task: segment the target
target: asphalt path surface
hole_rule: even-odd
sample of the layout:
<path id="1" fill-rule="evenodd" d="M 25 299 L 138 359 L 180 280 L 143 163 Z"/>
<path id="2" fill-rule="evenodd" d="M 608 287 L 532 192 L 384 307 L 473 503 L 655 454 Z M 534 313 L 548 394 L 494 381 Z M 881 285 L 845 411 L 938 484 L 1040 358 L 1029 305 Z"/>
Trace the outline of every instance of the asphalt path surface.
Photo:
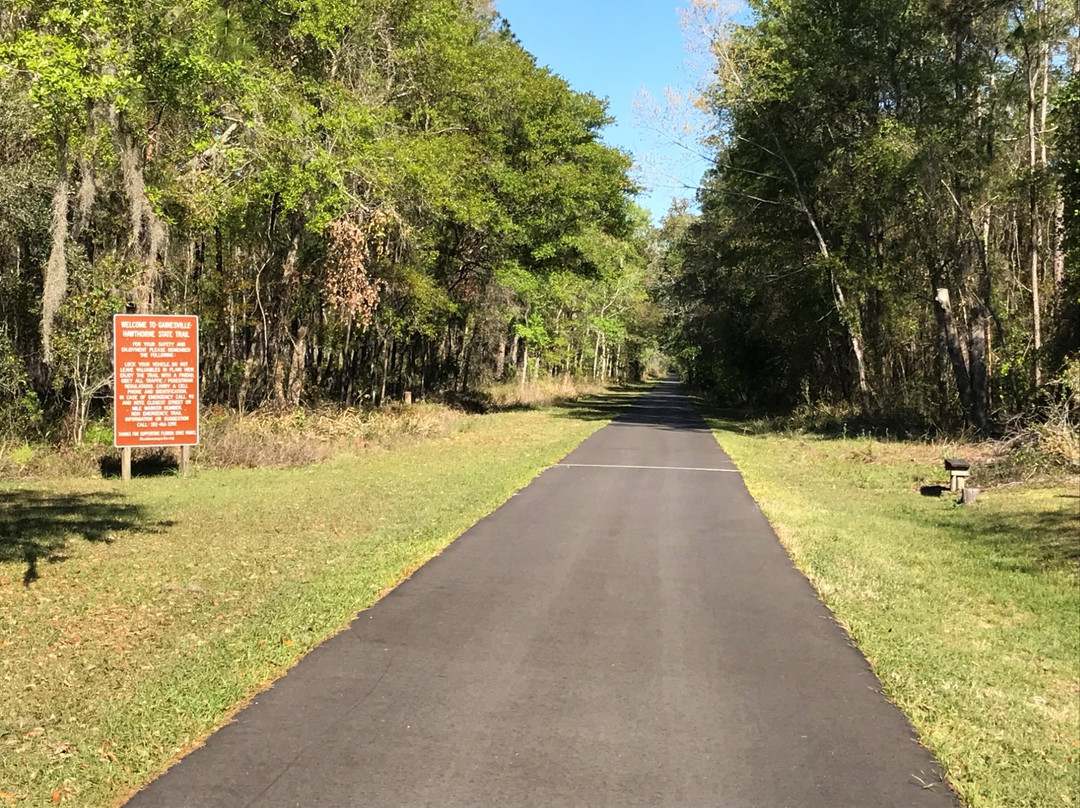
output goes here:
<path id="1" fill-rule="evenodd" d="M 340 634 L 322 645 L 197 750 L 132 799 L 129 808 L 379 808 L 383 806 L 708 806 L 712 808 L 955 808 L 955 800 L 903 715 L 884 698 L 867 663 L 791 563 L 737 472 L 675 382 L 661 384 L 481 522 Z"/>

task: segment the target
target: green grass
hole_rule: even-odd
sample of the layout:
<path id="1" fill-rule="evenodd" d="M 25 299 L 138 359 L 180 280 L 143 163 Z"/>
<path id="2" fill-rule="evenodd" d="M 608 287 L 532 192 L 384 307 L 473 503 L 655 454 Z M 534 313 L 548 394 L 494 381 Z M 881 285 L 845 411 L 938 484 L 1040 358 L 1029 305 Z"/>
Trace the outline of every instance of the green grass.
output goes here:
<path id="1" fill-rule="evenodd" d="M 743 433 L 738 423 L 712 420 L 718 439 L 742 471 L 749 487 L 796 562 L 868 658 L 889 696 L 911 719 L 925 744 L 933 750 L 963 801 L 973 808 L 1057 808 L 1080 804 L 1080 501 L 1076 484 L 985 489 L 974 506 L 957 506 L 947 491 L 941 498 L 921 495 L 920 488 L 947 481 L 940 448 L 911 443 Z"/>
<path id="2" fill-rule="evenodd" d="M 301 469 L 204 471 L 187 480 L 169 476 L 130 482 L 75 480 L 0 484 L 0 804 L 104 806 L 116 802 L 204 737 L 236 707 L 376 599 L 605 422 L 603 412 L 564 409 L 465 417 L 456 422 L 450 435 L 386 449 L 377 448 Z"/>

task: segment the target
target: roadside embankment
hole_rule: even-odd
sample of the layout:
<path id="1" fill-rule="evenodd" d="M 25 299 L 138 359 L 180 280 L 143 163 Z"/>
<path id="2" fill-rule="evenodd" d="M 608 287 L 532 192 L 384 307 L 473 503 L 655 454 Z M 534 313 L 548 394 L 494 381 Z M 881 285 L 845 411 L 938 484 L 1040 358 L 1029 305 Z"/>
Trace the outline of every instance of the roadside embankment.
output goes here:
<path id="1" fill-rule="evenodd" d="M 598 428 L 635 394 L 631 391 L 553 408 L 416 419 L 435 426 L 404 431 L 409 440 L 368 441 L 364 451 L 353 451 L 354 436 L 322 463 L 282 468 L 216 470 L 198 465 L 189 480 L 171 474 L 136 478 L 127 485 L 111 479 L 8 480 L 0 488 L 0 804 L 106 806 L 145 781 L 219 725 L 242 702 L 274 680 L 307 651 L 333 633 Z"/>
<path id="2" fill-rule="evenodd" d="M 973 808 L 1049 808 L 1080 803 L 1080 542 L 1080 497 L 1075 477 L 984 489 L 975 506 L 960 506 L 950 492 L 941 459 L 979 449 L 912 442 L 747 431 L 739 422 L 713 418 L 711 425 L 793 558 L 870 661 L 888 696 L 909 716 L 927 746 L 934 751 L 962 799 Z"/>

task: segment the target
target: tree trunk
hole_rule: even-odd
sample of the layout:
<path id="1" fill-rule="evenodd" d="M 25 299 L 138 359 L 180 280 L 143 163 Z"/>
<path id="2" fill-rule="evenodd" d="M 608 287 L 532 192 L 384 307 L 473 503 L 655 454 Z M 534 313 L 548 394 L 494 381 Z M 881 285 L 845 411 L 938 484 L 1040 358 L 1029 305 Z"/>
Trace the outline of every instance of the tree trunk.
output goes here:
<path id="1" fill-rule="evenodd" d="M 1077 35 L 1073 42 L 1072 59 L 1072 64 L 1071 69 L 1073 75 L 1080 74 L 1080 2 L 1075 2 L 1073 12 L 1072 19 Z"/>
<path id="2" fill-rule="evenodd" d="M 1048 166 L 1047 150 L 1046 127 L 1049 99 L 1049 69 L 1050 43 L 1044 38 L 1040 48 L 1042 80 L 1041 89 L 1039 131 L 1040 151 L 1040 165 L 1044 167 Z M 1043 27 L 1040 21 L 1040 33 Z"/>
<path id="3" fill-rule="evenodd" d="M 989 426 L 989 363 L 988 338 L 991 318 L 989 308 L 981 302 L 972 308 L 968 343 L 969 371 L 971 390 L 971 410 L 972 420 L 977 429 L 985 435 Z"/>
<path id="4" fill-rule="evenodd" d="M 937 305 L 935 309 L 941 333 L 952 367 L 961 403 L 966 419 L 969 423 L 975 423 L 973 409 L 972 386 L 967 364 L 962 345 L 952 312 L 949 289 L 939 287 L 936 291 L 935 301 Z"/>
<path id="5" fill-rule="evenodd" d="M 1064 220 L 1065 205 L 1063 197 L 1059 196 L 1056 201 L 1052 225 L 1053 229 L 1052 242 L 1054 295 L 1055 305 L 1060 306 L 1063 301 L 1065 282 Z"/>
<path id="6" fill-rule="evenodd" d="M 301 325 L 298 329 L 297 335 L 293 342 L 293 349 L 289 380 L 289 404 L 294 408 L 299 406 L 303 391 L 306 356 L 306 346 L 309 329 L 308 325 Z"/>
<path id="7" fill-rule="evenodd" d="M 470 376 L 476 338 L 476 334 L 480 328 L 474 328 L 472 336 L 468 335 L 467 330 L 464 339 L 464 356 L 460 378 L 460 385 L 459 389 L 462 393 L 469 389 L 470 383 Z"/>
<path id="8" fill-rule="evenodd" d="M 291 340 L 290 327 L 293 305 L 296 298 L 299 285 L 299 274 L 297 265 L 299 252 L 299 233 L 294 233 L 282 265 L 281 289 L 271 319 L 272 331 L 267 334 L 266 361 L 273 355 L 273 367 L 271 372 L 275 406 L 283 410 L 288 404 L 285 386 L 285 366 Z"/>
<path id="9" fill-rule="evenodd" d="M 499 342 L 495 354 L 495 378 L 496 382 L 501 382 L 505 370 L 506 350 L 507 344 L 504 336 Z"/>
<path id="10" fill-rule="evenodd" d="M 1032 324 L 1034 348 L 1034 384 L 1037 390 L 1042 384 L 1042 363 L 1041 359 L 1042 339 L 1041 306 L 1039 283 L 1039 228 L 1036 196 L 1033 189 L 1030 202 L 1032 221 L 1030 251 L 1030 278 L 1032 294 L 1033 319 Z"/>
<path id="11" fill-rule="evenodd" d="M 457 353 L 456 362 L 456 375 L 454 381 L 454 389 L 460 391 L 465 390 L 465 378 L 469 340 L 469 320 L 467 315 L 462 330 L 460 346 Z"/>
<path id="12" fill-rule="evenodd" d="M 66 247 L 68 232 L 68 201 L 69 187 L 67 165 L 66 143 L 57 143 L 57 175 L 51 207 L 52 215 L 51 229 L 52 235 L 50 251 L 46 266 L 43 286 L 41 327 L 44 362 L 51 365 L 53 359 L 51 338 L 55 316 L 66 293 L 67 280 Z"/>
<path id="13" fill-rule="evenodd" d="M 143 272 L 135 291 L 137 312 L 144 314 L 151 313 L 159 272 L 158 257 L 166 236 L 165 229 L 155 212 L 146 190 L 144 172 L 144 158 L 123 113 L 113 108 L 111 114 L 115 128 L 115 137 L 124 189 L 127 198 L 134 250 L 143 266 Z"/>
<path id="14" fill-rule="evenodd" d="M 1037 390 L 1042 384 L 1041 350 L 1042 346 L 1041 307 L 1039 284 L 1039 260 L 1040 232 L 1037 180 L 1038 162 L 1036 118 L 1036 88 L 1041 72 L 1040 62 L 1041 46 L 1038 55 L 1032 56 L 1029 49 L 1027 76 L 1027 119 L 1029 163 L 1029 251 L 1033 317 L 1032 326 L 1034 346 L 1034 384 Z M 1036 2 L 1036 17 L 1040 11 Z"/>
<path id="15" fill-rule="evenodd" d="M 241 416 L 245 414 L 246 402 L 250 388 L 252 373 L 256 363 L 255 353 L 258 340 L 257 333 L 249 344 L 246 358 L 244 364 L 243 374 L 237 394 L 237 399 L 238 409 Z"/>
<path id="16" fill-rule="evenodd" d="M 285 347 L 283 344 L 276 347 L 274 363 L 272 371 L 272 380 L 274 395 L 274 404 L 277 409 L 282 410 L 287 406 L 287 401 L 285 391 Z"/>
<path id="17" fill-rule="evenodd" d="M 391 349 L 391 344 L 392 340 L 389 340 L 383 344 L 382 359 L 382 365 L 381 382 L 377 405 L 381 407 L 385 400 L 386 393 L 388 372 Z"/>
<path id="18" fill-rule="evenodd" d="M 345 337 L 339 355 L 338 368 L 342 377 L 346 376 L 346 369 L 351 365 L 350 356 L 351 340 L 353 328 L 353 319 L 351 316 L 347 323 Z M 341 385 L 343 394 L 342 401 L 343 406 L 349 406 L 351 403 L 351 396 L 353 385 L 352 374 L 348 374 L 348 381 Z"/>
<path id="19" fill-rule="evenodd" d="M 838 313 L 847 331 L 856 360 L 860 394 L 865 409 L 870 410 L 870 390 L 867 377 L 865 358 L 860 333 L 858 318 L 846 310 L 846 303 L 843 292 L 830 265 L 829 277 Z M 808 204 L 795 169 L 781 149 L 780 154 L 788 169 L 794 183 L 802 211 L 806 217 L 815 237 L 820 253 L 827 263 L 830 261 L 830 253 L 826 241 L 813 213 Z M 780 148 L 779 139 L 776 146 Z"/>
<path id="20" fill-rule="evenodd" d="M 870 390 L 867 377 L 865 356 L 858 324 L 852 325 L 850 321 L 851 313 L 847 311 L 846 299 L 834 272 L 830 267 L 829 276 L 837 312 L 845 326 L 855 359 L 857 372 L 860 396 L 865 411 L 870 411 L 871 405 Z M 819 234 L 819 249 L 827 260 L 829 256 L 826 244 Z"/>

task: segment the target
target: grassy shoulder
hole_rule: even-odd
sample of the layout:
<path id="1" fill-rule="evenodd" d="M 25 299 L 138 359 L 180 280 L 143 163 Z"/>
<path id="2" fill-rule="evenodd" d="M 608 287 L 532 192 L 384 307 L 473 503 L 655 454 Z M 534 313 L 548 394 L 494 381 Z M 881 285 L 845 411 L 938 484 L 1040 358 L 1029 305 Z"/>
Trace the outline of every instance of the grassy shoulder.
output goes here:
<path id="1" fill-rule="evenodd" d="M 59 480 L 0 484 L 0 804 L 108 806 L 208 734 L 238 704 L 278 676 L 308 650 L 342 626 L 601 425 L 609 411 L 565 408 L 458 417 L 448 434 L 336 457 L 304 468 L 205 470 L 186 480 L 171 476 L 135 480 L 126 486 L 111 480 Z"/>
<path id="2" fill-rule="evenodd" d="M 954 496 L 925 496 L 943 477 L 941 448 L 914 443 L 744 433 L 738 423 L 711 420 L 718 439 L 740 468 L 748 485 L 794 559 L 870 661 L 888 696 L 911 718 L 925 744 L 934 751 L 964 802 L 973 808 L 1046 808 L 1080 804 L 1080 500 L 1075 483 L 985 489 L 975 506 L 956 506 Z"/>

